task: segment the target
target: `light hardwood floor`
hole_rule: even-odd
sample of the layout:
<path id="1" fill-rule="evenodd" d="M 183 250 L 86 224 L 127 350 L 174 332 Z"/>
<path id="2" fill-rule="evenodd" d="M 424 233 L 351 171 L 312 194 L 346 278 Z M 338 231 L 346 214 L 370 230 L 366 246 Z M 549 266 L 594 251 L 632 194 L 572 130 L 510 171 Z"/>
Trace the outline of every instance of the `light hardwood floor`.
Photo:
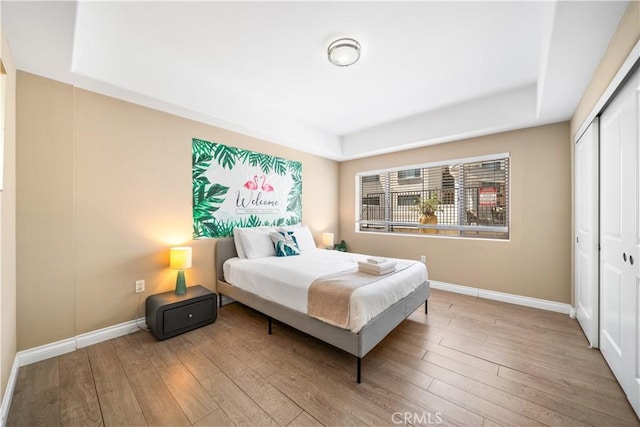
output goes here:
<path id="1" fill-rule="evenodd" d="M 433 290 L 427 316 L 421 307 L 363 359 L 363 384 L 355 384 L 355 358 L 274 321 L 274 335 L 267 335 L 267 322 L 261 314 L 235 303 L 220 308 L 216 323 L 162 342 L 156 341 L 149 332 L 141 331 L 20 369 L 7 426 L 103 425 L 194 425 L 198 426 L 235 425 L 281 426 L 392 425 L 405 422 L 412 425 L 508 426 L 583 426 L 639 426 L 640 424 L 598 350 L 589 349 L 577 322 L 565 315 Z"/>

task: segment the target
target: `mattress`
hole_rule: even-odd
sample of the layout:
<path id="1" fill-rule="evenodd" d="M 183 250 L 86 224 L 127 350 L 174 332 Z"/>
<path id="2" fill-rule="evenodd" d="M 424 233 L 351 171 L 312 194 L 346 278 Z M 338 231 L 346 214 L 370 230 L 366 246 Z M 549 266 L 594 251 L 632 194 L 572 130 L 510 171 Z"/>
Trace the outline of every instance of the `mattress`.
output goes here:
<path id="1" fill-rule="evenodd" d="M 320 249 L 303 251 L 299 256 L 279 257 L 268 257 L 253 259 L 231 258 L 224 263 L 223 268 L 225 282 L 270 301 L 275 302 L 307 315 L 308 289 L 315 280 L 324 276 L 356 268 L 358 261 L 366 261 L 367 255 Z M 406 267 L 373 283 L 356 289 L 351 296 L 349 321 L 346 328 L 356 333 L 370 320 L 407 295 L 428 279 L 427 267 L 422 263 L 416 261 L 388 258 L 397 262 L 399 267 Z"/>

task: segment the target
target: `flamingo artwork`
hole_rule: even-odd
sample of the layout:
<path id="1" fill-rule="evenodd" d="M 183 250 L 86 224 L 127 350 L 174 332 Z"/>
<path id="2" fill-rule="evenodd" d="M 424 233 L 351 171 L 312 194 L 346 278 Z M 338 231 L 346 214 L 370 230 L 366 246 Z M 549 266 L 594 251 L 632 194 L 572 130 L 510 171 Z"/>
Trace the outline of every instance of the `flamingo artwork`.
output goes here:
<path id="1" fill-rule="evenodd" d="M 262 175 L 262 182 L 261 189 L 266 192 L 270 192 L 274 191 L 274 190 L 273 186 L 267 183 L 266 180 L 266 176 L 264 175 Z"/>
<path id="2" fill-rule="evenodd" d="M 247 180 L 249 181 L 245 182 L 244 187 L 250 190 L 257 190 L 258 188 L 258 182 L 257 184 L 258 177 L 256 174 L 253 178 L 253 180 Z"/>

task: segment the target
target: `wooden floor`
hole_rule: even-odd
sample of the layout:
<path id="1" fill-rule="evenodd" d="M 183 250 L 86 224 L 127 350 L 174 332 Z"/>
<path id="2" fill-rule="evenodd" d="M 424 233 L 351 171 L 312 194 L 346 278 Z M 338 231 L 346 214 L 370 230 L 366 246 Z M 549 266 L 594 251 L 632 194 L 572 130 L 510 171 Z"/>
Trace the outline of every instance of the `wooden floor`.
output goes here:
<path id="1" fill-rule="evenodd" d="M 598 350 L 587 349 L 587 343 L 576 321 L 565 315 L 433 290 L 427 316 L 421 307 L 363 359 L 363 384 L 355 384 L 355 358 L 276 322 L 273 335 L 269 336 L 264 316 L 236 303 L 220 308 L 216 323 L 159 343 L 146 330 L 20 368 L 7 426 L 103 425 L 191 425 L 204 426 L 227 425 L 288 426 L 395 425 L 403 423 L 416 425 L 505 426 L 545 425 L 554 426 L 594 425 L 601 426 L 640 425 Z"/>

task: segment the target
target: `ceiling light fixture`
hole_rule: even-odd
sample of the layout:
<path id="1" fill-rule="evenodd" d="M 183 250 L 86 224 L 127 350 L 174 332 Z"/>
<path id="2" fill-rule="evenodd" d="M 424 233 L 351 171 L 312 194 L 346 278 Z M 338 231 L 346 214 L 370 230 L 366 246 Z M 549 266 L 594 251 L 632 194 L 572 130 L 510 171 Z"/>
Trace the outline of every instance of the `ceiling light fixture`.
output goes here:
<path id="1" fill-rule="evenodd" d="M 328 59 L 332 64 L 343 67 L 349 66 L 359 61 L 361 48 L 359 43 L 355 40 L 350 38 L 342 38 L 336 40 L 329 45 L 328 50 Z"/>

